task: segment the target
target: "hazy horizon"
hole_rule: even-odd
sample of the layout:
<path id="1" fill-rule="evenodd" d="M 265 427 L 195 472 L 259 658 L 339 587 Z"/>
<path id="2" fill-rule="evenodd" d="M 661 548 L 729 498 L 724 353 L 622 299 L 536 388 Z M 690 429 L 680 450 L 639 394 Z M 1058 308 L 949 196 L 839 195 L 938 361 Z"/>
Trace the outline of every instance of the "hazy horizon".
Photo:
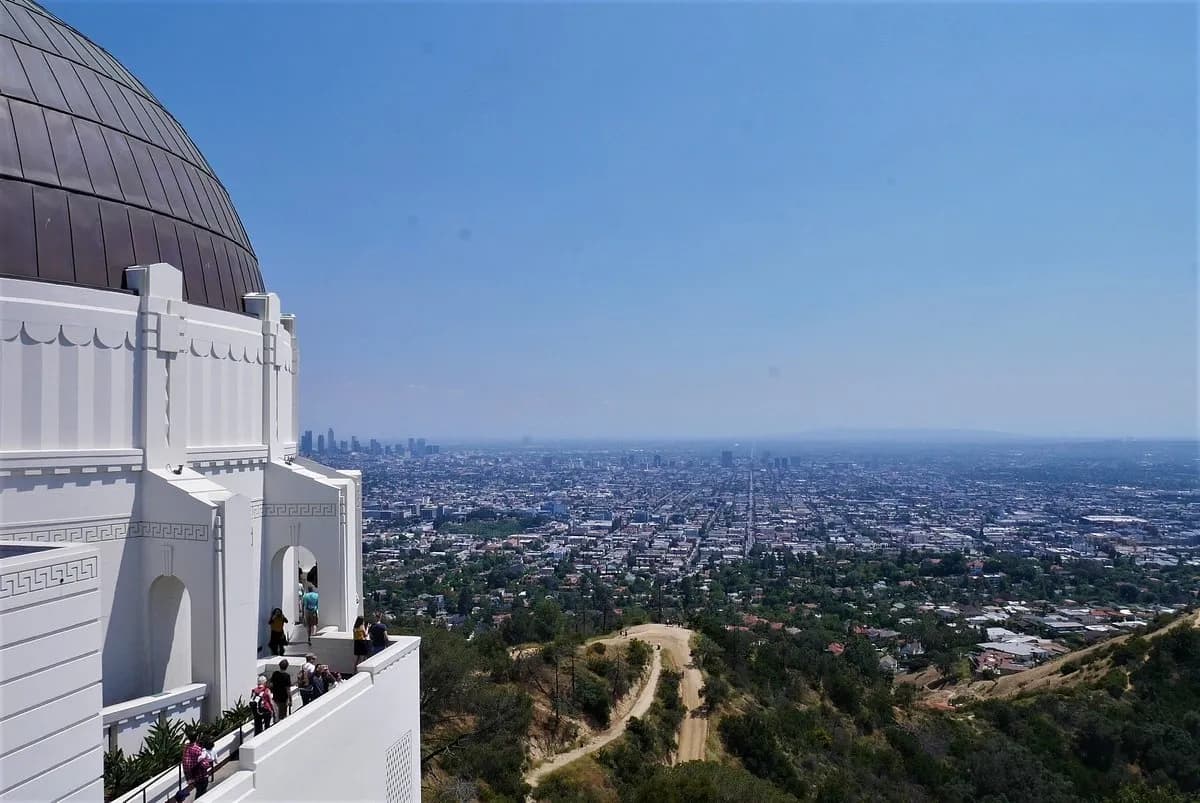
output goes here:
<path id="1" fill-rule="evenodd" d="M 258 254 L 266 284 L 299 319 L 301 428 L 403 438 L 724 437 L 710 433 L 862 429 L 991 430 L 1028 437 L 1197 437 L 1196 7 L 1192 5 L 1002 4 L 495 5 L 53 3 L 53 10 L 112 50 L 180 118 L 230 191 Z"/>
<path id="2" fill-rule="evenodd" d="M 442 433 L 417 433 L 401 435 L 385 435 L 359 432 L 351 427 L 334 427 L 338 441 L 356 436 L 364 447 L 372 437 L 383 443 L 407 444 L 409 438 L 424 438 L 428 443 L 442 446 L 501 445 L 547 446 L 565 444 L 634 445 L 667 444 L 754 447 L 792 443 L 801 444 L 962 445 L 1106 443 L 1110 442 L 1194 444 L 1200 446 L 1200 437 L 1184 435 L 1091 435 L 1035 434 L 977 430 L 903 429 L 830 429 L 754 435 L 709 434 L 668 436 L 651 434 L 626 436 L 564 435 L 531 436 L 527 435 L 462 435 Z M 327 432 L 328 426 L 311 428 L 314 440 Z"/>

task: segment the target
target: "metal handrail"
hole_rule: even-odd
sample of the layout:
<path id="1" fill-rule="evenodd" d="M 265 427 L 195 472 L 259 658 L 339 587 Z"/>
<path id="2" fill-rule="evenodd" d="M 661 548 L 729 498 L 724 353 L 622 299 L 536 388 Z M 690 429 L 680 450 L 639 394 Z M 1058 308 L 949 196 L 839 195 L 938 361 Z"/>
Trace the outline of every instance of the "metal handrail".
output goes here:
<path id="1" fill-rule="evenodd" d="M 216 771 L 230 762 L 238 755 L 246 737 L 244 731 L 249 723 L 243 723 L 236 728 L 235 741 L 225 758 L 217 762 L 210 770 L 210 776 L 215 775 Z M 129 800 L 131 795 L 141 791 L 141 803 L 148 803 L 147 795 L 149 787 L 161 779 L 164 773 L 160 773 L 144 782 L 140 788 L 120 796 L 121 800 Z M 177 774 L 176 795 L 183 788 L 184 782 L 182 771 L 182 760 L 176 764 Z"/>
<path id="2" fill-rule="evenodd" d="M 132 795 L 141 792 L 142 803 L 146 803 L 146 795 L 148 788 L 161 778 L 165 771 L 156 775 L 147 780 L 138 788 L 117 796 L 115 799 L 124 801 L 128 801 Z M 180 762 L 177 766 L 180 778 L 182 778 L 182 763 Z"/>

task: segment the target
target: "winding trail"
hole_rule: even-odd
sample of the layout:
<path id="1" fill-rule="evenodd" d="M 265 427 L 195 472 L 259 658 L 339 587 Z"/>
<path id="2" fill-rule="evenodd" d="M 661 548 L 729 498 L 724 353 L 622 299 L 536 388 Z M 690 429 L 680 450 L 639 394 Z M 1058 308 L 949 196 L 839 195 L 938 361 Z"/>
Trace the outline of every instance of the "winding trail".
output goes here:
<path id="1" fill-rule="evenodd" d="M 690 643 L 693 631 L 684 628 L 658 624 L 647 624 L 629 628 L 627 635 L 595 640 L 610 645 L 623 645 L 635 638 L 658 647 L 653 653 L 648 679 L 642 686 L 635 701 L 628 711 L 605 730 L 595 735 L 582 746 L 555 756 L 528 772 L 524 780 L 533 787 L 546 775 L 582 757 L 598 750 L 623 734 L 630 718 L 644 716 L 653 702 L 662 668 L 662 654 L 667 652 L 676 666 L 683 670 L 683 678 L 680 688 L 681 696 L 687 712 L 678 735 L 679 748 L 674 763 L 703 759 L 707 730 L 707 719 L 699 715 L 700 691 L 703 684 L 701 672 L 692 665 Z"/>

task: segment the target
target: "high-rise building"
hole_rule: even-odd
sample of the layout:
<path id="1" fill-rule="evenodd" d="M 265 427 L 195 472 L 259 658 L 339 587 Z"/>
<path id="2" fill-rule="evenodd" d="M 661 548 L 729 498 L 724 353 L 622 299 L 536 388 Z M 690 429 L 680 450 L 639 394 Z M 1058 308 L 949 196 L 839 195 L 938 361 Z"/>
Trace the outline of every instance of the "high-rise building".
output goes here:
<path id="1" fill-rule="evenodd" d="M 217 722 L 277 662 L 265 661 L 269 614 L 277 607 L 296 623 L 298 574 L 320 563 L 320 633 L 292 624 L 291 642 L 312 641 L 312 650 L 335 671 L 354 675 L 345 685 L 258 735 L 247 725 L 216 740 L 215 759 L 230 770 L 215 776 L 207 794 L 214 800 L 420 800 L 419 639 L 393 635 L 390 647 L 355 666 L 350 648 L 354 620 L 364 613 L 360 523 L 361 493 L 356 476 L 295 458 L 298 447 L 296 321 L 268 288 L 230 196 L 175 118 L 114 58 L 33 0 L 0 2 L 0 199 L 0 389 L 0 465 L 5 466 L 0 523 L 0 797 L 4 800 L 103 800 L 105 754 L 115 748 L 136 755 L 154 722 Z M 159 802 L 175 798 L 180 770 L 177 762 L 139 789 L 134 799 Z M 207 130 L 236 130 L 238 119 L 204 119 Z M 308 343 L 347 334 L 309 330 Z"/>
<path id="2" fill-rule="evenodd" d="M 415 451 L 415 439 L 409 436 L 408 441 L 408 452 L 409 456 L 416 456 Z"/>
<path id="3" fill-rule="evenodd" d="M 300 448 L 301 454 L 310 455 L 313 453 L 313 434 L 312 430 L 306 430 L 301 438 Z"/>
<path id="4" fill-rule="evenodd" d="M 326 450 L 326 443 L 324 435 L 318 435 L 317 442 L 317 454 L 324 454 Z"/>
<path id="5" fill-rule="evenodd" d="M 725 468 L 732 468 L 734 464 L 733 455 L 732 451 L 728 450 L 721 451 L 721 466 Z"/>
<path id="6" fill-rule="evenodd" d="M 350 441 L 350 451 L 356 453 L 361 451 L 360 447 L 360 443 L 356 436 L 352 435 Z"/>
<path id="7" fill-rule="evenodd" d="M 418 438 L 416 442 L 416 447 L 415 456 L 420 457 L 424 457 L 426 453 L 426 438 Z"/>
<path id="8" fill-rule="evenodd" d="M 334 431 L 332 427 L 327 430 L 326 439 L 327 448 L 332 452 L 337 452 L 337 441 L 335 438 Z"/>

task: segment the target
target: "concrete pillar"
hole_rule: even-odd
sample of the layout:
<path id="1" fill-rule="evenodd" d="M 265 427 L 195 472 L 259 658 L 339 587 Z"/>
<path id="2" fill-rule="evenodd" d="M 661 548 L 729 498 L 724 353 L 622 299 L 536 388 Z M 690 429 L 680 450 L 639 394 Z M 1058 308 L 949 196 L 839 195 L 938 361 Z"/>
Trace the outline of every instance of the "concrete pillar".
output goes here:
<path id="1" fill-rule="evenodd" d="M 291 431 L 283 434 L 282 441 L 299 443 L 299 418 L 299 348 L 295 316 L 291 314 L 283 314 L 281 318 L 281 325 L 291 336 L 291 370 L 290 379 L 292 386 L 290 390 L 291 406 Z"/>
<path id="2" fill-rule="evenodd" d="M 260 319 L 263 338 L 263 380 L 262 407 L 264 441 L 268 448 L 268 455 L 270 460 L 284 460 L 281 434 L 278 429 L 278 418 L 276 411 L 278 400 L 279 365 L 277 359 L 276 343 L 281 324 L 280 304 L 278 296 L 273 293 L 254 293 L 243 296 L 248 313 Z"/>
<path id="3" fill-rule="evenodd" d="M 183 300 L 183 276 L 180 270 L 166 263 L 126 268 L 128 284 L 139 293 L 135 398 L 138 402 L 136 443 L 143 449 L 143 468 L 153 470 L 173 470 L 185 464 L 188 411 L 187 374 L 179 355 L 186 349 L 186 306 Z"/>
<path id="4" fill-rule="evenodd" d="M 219 601 L 218 621 L 223 639 L 221 647 L 219 672 L 220 684 L 218 693 L 210 697 L 210 716 L 218 716 L 221 710 L 231 707 L 239 697 L 248 699 L 257 674 L 254 658 L 257 654 L 259 622 L 259 576 L 260 546 L 252 543 L 249 537 L 251 522 L 249 501 L 243 496 L 234 494 L 223 500 L 220 505 L 221 527 L 216 543 L 215 565 L 219 582 L 216 595 Z"/>

